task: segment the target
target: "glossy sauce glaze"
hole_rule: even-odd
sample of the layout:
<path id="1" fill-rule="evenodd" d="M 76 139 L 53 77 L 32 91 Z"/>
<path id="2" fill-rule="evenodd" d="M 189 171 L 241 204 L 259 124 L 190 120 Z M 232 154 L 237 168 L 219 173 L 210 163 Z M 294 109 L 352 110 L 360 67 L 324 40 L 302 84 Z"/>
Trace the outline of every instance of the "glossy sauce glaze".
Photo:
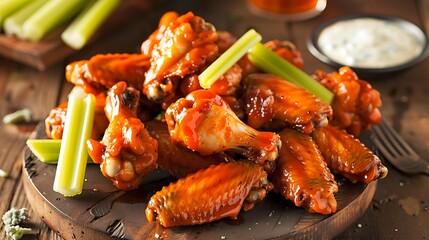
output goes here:
<path id="1" fill-rule="evenodd" d="M 424 46 L 424 41 L 407 28 L 403 27 L 399 22 L 379 19 L 367 17 L 368 18 L 362 18 L 346 20 L 337 22 L 327 27 L 321 32 L 317 42 L 322 52 L 332 60 L 338 63 L 354 67 L 367 68 L 384 68 L 397 66 L 408 62 L 416 58 L 422 53 Z"/>

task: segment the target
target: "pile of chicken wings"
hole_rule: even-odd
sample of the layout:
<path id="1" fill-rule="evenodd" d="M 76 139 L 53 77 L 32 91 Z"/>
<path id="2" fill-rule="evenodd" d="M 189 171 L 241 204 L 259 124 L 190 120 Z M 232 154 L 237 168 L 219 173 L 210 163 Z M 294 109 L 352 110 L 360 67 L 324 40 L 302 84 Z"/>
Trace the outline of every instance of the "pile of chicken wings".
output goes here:
<path id="1" fill-rule="evenodd" d="M 157 167 L 166 171 L 179 179 L 154 194 L 148 203 L 146 213 L 148 220 L 155 221 L 166 227 L 206 223 L 227 217 L 235 218 L 241 210 L 248 211 L 273 191 L 310 212 L 325 214 L 334 214 L 338 206 L 335 197 L 339 187 L 333 175 L 341 175 L 352 182 L 362 182 L 367 184 L 387 175 L 387 169 L 376 156 L 358 140 L 359 134 L 381 121 L 380 108 L 381 102 L 379 93 L 347 67 L 340 68 L 338 72 L 328 73 L 318 70 L 311 76 L 334 93 L 334 101 L 330 106 L 304 89 L 279 77 L 262 71 L 252 64 L 246 56 L 242 58 L 212 85 L 207 89 L 202 89 L 197 76 L 237 40 L 231 33 L 216 30 L 214 26 L 191 12 L 181 15 L 175 12 L 167 12 L 161 18 L 157 29 L 143 42 L 139 53 L 101 54 L 88 59 L 70 63 L 66 69 L 66 80 L 96 96 L 96 110 L 91 138 L 87 143 L 89 153 L 94 162 L 100 164 L 101 173 L 120 190 L 130 190 L 138 188 L 143 178 Z M 264 45 L 300 69 L 304 66 L 300 53 L 293 43 L 287 41 L 271 40 Z M 51 111 L 45 122 L 47 135 L 51 138 L 61 139 L 68 103 L 62 103 Z"/>

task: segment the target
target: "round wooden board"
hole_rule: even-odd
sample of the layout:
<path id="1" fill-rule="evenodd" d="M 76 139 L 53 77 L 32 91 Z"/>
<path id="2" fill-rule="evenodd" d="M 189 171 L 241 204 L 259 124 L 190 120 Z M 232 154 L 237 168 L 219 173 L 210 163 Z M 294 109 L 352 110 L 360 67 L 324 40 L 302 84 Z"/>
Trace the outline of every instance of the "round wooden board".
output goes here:
<path id="1" fill-rule="evenodd" d="M 253 209 L 247 212 L 241 212 L 237 220 L 223 219 L 212 223 L 196 226 L 165 228 L 153 222 L 148 222 L 145 216 L 145 208 L 152 194 L 159 190 L 173 179 L 165 173 L 160 171 L 155 171 L 146 177 L 140 188 L 129 192 L 119 191 L 100 172 L 98 165 L 88 165 L 83 193 L 74 197 L 65 197 L 52 190 L 56 166 L 40 162 L 27 147 L 24 151 L 23 182 L 28 199 L 35 212 L 41 216 L 44 222 L 66 239 L 152 239 L 156 238 L 171 239 L 269 239 L 283 238 L 322 239 L 332 238 L 337 235 L 363 215 L 373 198 L 378 183 L 374 182 L 368 185 L 351 183 L 339 178 L 339 191 L 336 195 L 338 206 L 337 212 L 331 215 L 311 214 L 300 208 L 295 207 L 279 195 L 273 192 Z M 36 138 L 43 137 L 43 130 L 39 127 L 36 131 Z"/>

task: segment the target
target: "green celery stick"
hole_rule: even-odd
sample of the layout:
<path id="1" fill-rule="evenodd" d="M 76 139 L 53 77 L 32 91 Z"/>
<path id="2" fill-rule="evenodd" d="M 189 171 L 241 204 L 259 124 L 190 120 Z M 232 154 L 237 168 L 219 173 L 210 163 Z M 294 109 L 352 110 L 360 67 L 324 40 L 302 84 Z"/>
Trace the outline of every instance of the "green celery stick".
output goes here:
<path id="1" fill-rule="evenodd" d="M 30 109 L 26 108 L 22 109 L 4 116 L 3 119 L 2 118 L 4 124 L 17 123 L 24 122 L 28 122 L 31 120 L 31 116 L 32 114 Z"/>
<path id="2" fill-rule="evenodd" d="M 32 2 L 30 1 L 32 0 L 2 0 L 4 1 L 0 1 L 0 30 L 1 30 L 3 25 L 3 21 L 9 16 L 15 12 L 28 3 Z"/>
<path id="3" fill-rule="evenodd" d="M 331 92 L 318 82 L 310 77 L 310 76 L 292 64 L 285 60 L 275 53 L 267 48 L 262 44 L 258 43 L 251 48 L 248 53 L 249 60 L 259 68 L 264 71 L 278 76 L 284 78 L 284 79 L 304 88 L 311 93 L 315 95 L 321 99 L 327 104 L 331 104 L 333 97 L 333 93 Z"/>
<path id="4" fill-rule="evenodd" d="M 0 170 L 0 177 L 7 178 L 9 176 L 7 172 L 1 169 Z"/>
<path id="5" fill-rule="evenodd" d="M 120 0 L 98 0 L 88 5 L 67 28 L 61 35 L 62 40 L 69 46 L 75 49 L 79 49 L 83 47 L 89 40 L 94 33 L 101 25 L 120 4 Z"/>
<path id="6" fill-rule="evenodd" d="M 35 0 L 30 3 L 24 6 L 17 11 L 15 12 L 4 20 L 4 30 L 6 34 L 10 35 L 14 35 L 18 37 L 18 38 L 22 38 L 22 26 L 26 19 L 48 1 L 49 0 Z"/>
<path id="7" fill-rule="evenodd" d="M 95 101 L 95 96 L 91 94 L 86 94 L 83 89 L 75 90 L 78 88 L 74 88 L 69 97 L 65 123 L 60 151 L 56 173 L 54 181 L 53 190 L 62 194 L 65 196 L 73 196 L 81 193 L 83 186 L 88 154 L 86 143 L 90 136 L 94 117 Z"/>
<path id="8" fill-rule="evenodd" d="M 86 1 L 84 0 L 69 0 L 65 1 L 61 0 L 50 0 L 40 8 L 25 21 L 22 27 L 22 38 L 33 41 L 38 41 L 44 37 L 48 33 L 68 21 L 78 13 L 84 6 Z"/>
<path id="9" fill-rule="evenodd" d="M 254 30 L 250 29 L 241 37 L 226 51 L 198 76 L 201 87 L 208 88 L 217 80 L 227 71 L 239 60 L 244 56 L 251 47 L 262 40 L 261 35 Z"/>
<path id="10" fill-rule="evenodd" d="M 29 148 L 38 159 L 43 162 L 50 163 L 57 163 L 58 161 L 61 145 L 61 141 L 63 140 L 57 139 L 59 140 L 53 139 L 29 139 L 25 142 Z"/>
<path id="11" fill-rule="evenodd" d="M 40 161 L 51 164 L 57 164 L 58 162 L 61 145 L 62 140 L 58 139 L 27 139 L 26 144 L 33 153 Z M 93 163 L 92 159 L 91 159 L 88 154 L 88 163 Z"/>

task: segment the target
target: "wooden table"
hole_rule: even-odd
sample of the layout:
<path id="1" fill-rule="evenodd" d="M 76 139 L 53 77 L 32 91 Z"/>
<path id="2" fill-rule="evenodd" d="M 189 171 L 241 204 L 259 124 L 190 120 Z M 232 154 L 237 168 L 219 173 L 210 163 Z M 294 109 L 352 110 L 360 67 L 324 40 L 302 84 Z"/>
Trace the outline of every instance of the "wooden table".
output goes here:
<path id="1" fill-rule="evenodd" d="M 316 26 L 334 17 L 350 13 L 369 13 L 393 15 L 413 22 L 428 32 L 429 28 L 429 0 L 404 1 L 400 0 L 379 0 L 369 1 L 347 0 L 329 0 L 327 9 L 317 17 L 306 21 L 286 23 L 262 18 L 251 14 L 247 8 L 244 0 L 232 1 L 225 0 L 197 1 L 183 1 L 180 6 L 176 1 L 170 0 L 150 14 L 143 16 L 109 37 L 99 41 L 48 69 L 42 72 L 0 57 L 0 117 L 25 107 L 30 108 L 35 122 L 43 120 L 49 110 L 65 99 L 72 86 L 64 81 L 64 66 L 72 60 L 88 58 L 96 53 L 119 52 L 133 52 L 138 51 L 140 44 L 155 27 L 160 16 L 167 10 L 176 10 L 182 13 L 191 10 L 216 26 L 219 30 L 226 30 L 239 35 L 249 28 L 254 28 L 262 34 L 265 40 L 274 39 L 288 39 L 294 41 L 302 52 L 305 63 L 305 72 L 312 73 L 315 69 L 335 70 L 311 56 L 304 42 Z M 385 179 L 378 182 L 378 187 L 371 205 L 361 218 L 338 236 L 339 239 L 426 239 L 429 235 L 429 177 L 424 175 L 410 176 L 401 173 L 389 164 L 385 163 L 389 169 L 389 175 Z M 385 120 L 399 132 L 419 154 L 425 157 L 429 155 L 429 96 L 429 58 L 414 67 L 392 75 L 375 77 L 367 80 L 381 92 L 383 103 L 382 110 Z M 22 153 L 26 140 L 36 124 L 16 125 L 6 125 L 0 122 L 0 168 L 8 172 L 10 177 L 0 179 L 0 215 L 12 207 L 27 207 L 33 213 L 25 195 L 21 181 Z M 35 228 L 40 230 L 39 239 L 61 239 L 58 235 L 44 224 L 42 220 L 33 214 L 31 220 Z M 5 239 L 4 226 L 0 222 L 0 238 Z"/>

